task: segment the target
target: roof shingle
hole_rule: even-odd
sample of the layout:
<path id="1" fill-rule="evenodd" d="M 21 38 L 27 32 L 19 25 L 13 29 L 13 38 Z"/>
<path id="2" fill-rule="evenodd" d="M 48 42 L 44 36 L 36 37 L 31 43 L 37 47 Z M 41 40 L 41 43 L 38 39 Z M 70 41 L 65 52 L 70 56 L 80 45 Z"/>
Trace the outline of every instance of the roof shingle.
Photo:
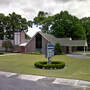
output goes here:
<path id="1" fill-rule="evenodd" d="M 55 45 L 56 43 L 60 43 L 61 46 L 87 46 L 87 40 L 73 40 L 70 38 L 57 38 L 50 34 L 46 34 L 46 33 L 39 32 L 40 34 L 50 42 Z"/>

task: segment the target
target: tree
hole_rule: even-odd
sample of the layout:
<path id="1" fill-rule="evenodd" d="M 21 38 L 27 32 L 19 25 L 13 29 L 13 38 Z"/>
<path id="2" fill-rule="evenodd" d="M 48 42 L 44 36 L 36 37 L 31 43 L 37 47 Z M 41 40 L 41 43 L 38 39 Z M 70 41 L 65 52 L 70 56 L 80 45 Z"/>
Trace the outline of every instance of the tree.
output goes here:
<path id="1" fill-rule="evenodd" d="M 32 28 L 33 24 L 33 21 L 29 20 L 28 22 L 28 26 Z"/>
<path id="2" fill-rule="evenodd" d="M 5 15 L 1 13 L 0 14 L 0 39 L 3 40 L 4 39 L 5 31 L 4 32 L 5 24 L 4 26 Z"/>
<path id="3" fill-rule="evenodd" d="M 5 48 L 6 53 L 8 50 L 9 49 L 13 49 L 14 48 L 10 40 L 6 40 L 2 42 L 2 47 Z"/>
<path id="4" fill-rule="evenodd" d="M 12 37 L 14 34 L 14 32 L 20 32 L 26 30 L 26 32 L 28 28 L 28 24 L 26 19 L 21 17 L 21 15 L 19 15 L 14 12 L 12 14 L 8 14 L 10 15 L 8 16 L 10 20 L 9 26 L 10 24 L 9 30 L 11 34 L 12 32 Z M 8 31 L 8 33 L 9 33 L 9 32 Z"/>
<path id="5" fill-rule="evenodd" d="M 28 26 L 29 26 L 27 21 L 24 17 L 23 19 L 22 16 L 18 14 L 17 15 L 14 11 L 13 13 L 8 15 L 8 16 L 3 15 L 5 14 L 0 14 L 0 39 L 3 39 L 1 40 L 6 39 L 13 39 L 14 37 L 14 32 L 20 32 L 26 30 L 27 31 L 28 30 Z"/>
<path id="6" fill-rule="evenodd" d="M 38 16 L 37 14 L 37 18 L 36 16 L 33 21 L 34 23 L 34 24 L 38 26 L 38 25 L 42 25 L 45 19 L 47 18 L 48 14 L 48 13 L 43 11 L 39 11 Z"/>
<path id="7" fill-rule="evenodd" d="M 45 12 L 39 12 L 37 16 L 38 17 L 35 17 L 33 21 L 35 25 L 36 23 L 37 26 L 41 26 L 41 28 L 42 32 L 47 33 L 49 33 L 53 35 L 58 38 L 61 38 L 70 37 L 75 40 L 75 39 L 80 40 L 86 39 L 85 30 L 83 27 L 83 26 L 78 18 L 69 14 L 67 11 L 61 11 L 61 12 L 55 15 L 51 16 L 46 16 Z"/>
<path id="8" fill-rule="evenodd" d="M 85 17 L 80 20 L 82 24 L 85 29 L 85 31 L 87 39 L 89 45 L 90 47 L 90 17 Z"/>
<path id="9" fill-rule="evenodd" d="M 56 43 L 55 46 L 55 55 L 59 55 L 63 54 L 63 50 L 59 43 Z"/>
<path id="10" fill-rule="evenodd" d="M 59 13 L 61 14 L 56 14 L 54 18 L 56 19 L 54 21 L 51 28 L 52 32 L 52 34 L 56 37 L 61 38 L 64 37 L 62 38 L 69 37 L 70 37 L 75 40 L 75 39 L 80 40 L 82 40 L 86 38 L 85 35 L 85 31 L 80 21 L 77 17 L 71 15 L 66 11 L 62 12 Z"/>
<path id="11" fill-rule="evenodd" d="M 74 26 L 73 24 L 71 28 L 72 32 L 71 37 L 76 40 L 82 40 L 86 39 L 85 29 L 83 28 L 81 24 L 75 24 Z"/>

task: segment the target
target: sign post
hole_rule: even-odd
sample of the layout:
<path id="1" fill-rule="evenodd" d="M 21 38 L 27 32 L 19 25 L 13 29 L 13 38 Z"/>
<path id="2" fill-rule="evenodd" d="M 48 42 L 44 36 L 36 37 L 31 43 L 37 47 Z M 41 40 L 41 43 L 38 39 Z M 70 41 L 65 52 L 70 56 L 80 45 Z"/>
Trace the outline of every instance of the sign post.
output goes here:
<path id="1" fill-rule="evenodd" d="M 53 55 L 54 57 L 54 45 L 52 44 L 47 44 L 47 49 L 46 56 L 48 59 L 48 64 L 51 64 L 52 62 L 51 58 L 52 58 Z"/>

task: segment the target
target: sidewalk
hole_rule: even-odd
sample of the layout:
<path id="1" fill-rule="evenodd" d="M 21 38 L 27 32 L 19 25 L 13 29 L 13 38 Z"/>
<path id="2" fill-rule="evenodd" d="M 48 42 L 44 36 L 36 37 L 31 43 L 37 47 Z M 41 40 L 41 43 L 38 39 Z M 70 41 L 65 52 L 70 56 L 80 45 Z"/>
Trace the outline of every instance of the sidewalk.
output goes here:
<path id="1" fill-rule="evenodd" d="M 8 53 L 10 54 L 6 54 L 0 55 L 1 56 L 5 56 L 16 55 L 21 54 L 19 53 Z"/>
<path id="2" fill-rule="evenodd" d="M 83 87 L 90 87 L 90 82 L 81 80 L 68 79 L 60 78 L 56 78 L 52 77 L 54 78 L 50 77 L 41 76 L 31 75 L 27 75 L 15 73 L 7 72 L 0 71 L 0 76 L 4 76 L 10 78 L 16 78 L 22 80 L 28 80 L 36 82 L 39 80 L 43 80 L 42 81 L 46 79 L 46 80 L 50 80 L 49 81 L 53 79 L 54 80 L 50 83 L 54 84 L 58 84 L 59 86 L 59 84 L 66 85 L 74 86 Z"/>
<path id="3" fill-rule="evenodd" d="M 71 54 L 67 54 L 67 56 L 77 58 L 88 59 L 90 59 L 90 56 L 80 55 Z"/>

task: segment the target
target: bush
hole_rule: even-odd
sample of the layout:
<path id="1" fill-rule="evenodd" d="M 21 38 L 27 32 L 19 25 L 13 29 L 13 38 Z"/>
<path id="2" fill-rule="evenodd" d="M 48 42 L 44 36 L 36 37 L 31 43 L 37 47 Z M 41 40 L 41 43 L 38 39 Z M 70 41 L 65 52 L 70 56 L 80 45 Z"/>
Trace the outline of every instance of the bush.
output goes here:
<path id="1" fill-rule="evenodd" d="M 48 62 L 44 61 L 41 61 L 37 62 L 33 65 L 37 68 L 44 69 L 42 68 L 47 69 L 61 69 L 65 67 L 65 63 L 60 61 L 53 61 L 52 64 L 48 64 Z"/>
<path id="2" fill-rule="evenodd" d="M 14 48 L 12 42 L 9 40 L 4 40 L 2 43 L 2 47 L 5 48 L 6 53 L 8 50 L 9 49 L 13 49 Z"/>
<path id="3" fill-rule="evenodd" d="M 63 52 L 63 49 L 58 42 L 57 44 L 56 42 L 55 49 L 55 55 L 61 55 L 65 52 Z"/>
<path id="4" fill-rule="evenodd" d="M 3 55 L 5 53 L 1 52 L 0 51 L 0 55 Z"/>

